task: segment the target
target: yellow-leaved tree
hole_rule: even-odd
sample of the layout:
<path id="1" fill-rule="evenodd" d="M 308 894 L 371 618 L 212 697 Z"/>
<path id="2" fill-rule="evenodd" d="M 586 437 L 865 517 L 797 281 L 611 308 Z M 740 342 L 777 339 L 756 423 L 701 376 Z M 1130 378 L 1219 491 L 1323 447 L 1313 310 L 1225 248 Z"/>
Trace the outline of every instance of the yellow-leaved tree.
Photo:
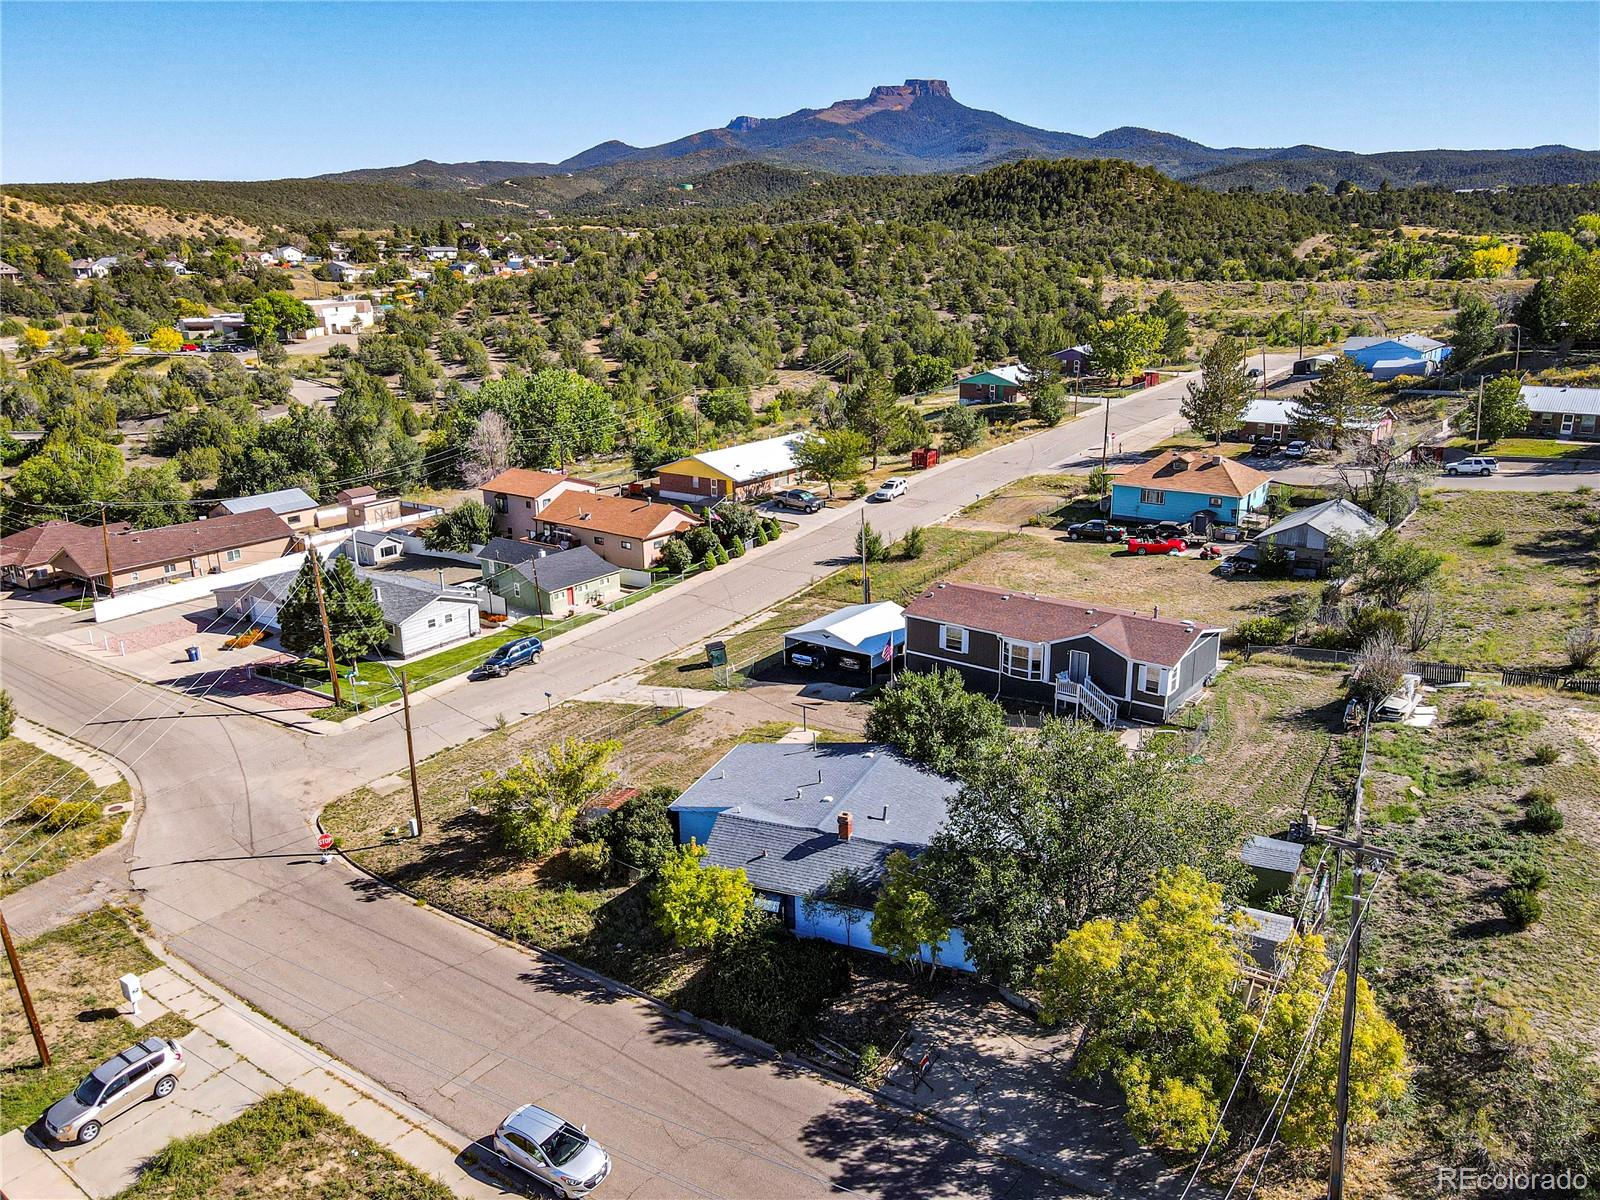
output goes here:
<path id="1" fill-rule="evenodd" d="M 183 346 L 183 335 L 176 329 L 169 326 L 158 328 L 151 333 L 149 340 L 149 344 L 152 351 L 163 354 L 169 354 L 177 352 Z"/>
<path id="2" fill-rule="evenodd" d="M 132 349 L 134 344 L 132 338 L 122 326 L 113 324 L 103 329 L 103 347 L 108 354 L 114 357 L 126 356 Z"/>
<path id="3" fill-rule="evenodd" d="M 755 894 L 743 870 L 700 863 L 707 849 L 693 841 L 678 847 L 662 864 L 651 900 L 657 926 L 680 947 L 705 947 L 732 936 L 743 928 L 752 910 Z"/>

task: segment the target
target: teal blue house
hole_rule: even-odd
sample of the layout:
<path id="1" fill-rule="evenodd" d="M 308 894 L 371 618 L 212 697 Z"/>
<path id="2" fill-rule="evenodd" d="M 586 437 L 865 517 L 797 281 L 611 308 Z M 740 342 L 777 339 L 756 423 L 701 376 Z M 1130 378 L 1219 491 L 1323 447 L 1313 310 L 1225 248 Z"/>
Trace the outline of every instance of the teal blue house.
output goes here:
<path id="1" fill-rule="evenodd" d="M 1270 476 L 1226 456 L 1208 452 L 1168 451 L 1115 477 L 1111 491 L 1111 519 L 1136 525 L 1164 521 L 1193 524 L 1198 533 L 1217 525 L 1237 525 L 1247 516 L 1266 512 Z"/>

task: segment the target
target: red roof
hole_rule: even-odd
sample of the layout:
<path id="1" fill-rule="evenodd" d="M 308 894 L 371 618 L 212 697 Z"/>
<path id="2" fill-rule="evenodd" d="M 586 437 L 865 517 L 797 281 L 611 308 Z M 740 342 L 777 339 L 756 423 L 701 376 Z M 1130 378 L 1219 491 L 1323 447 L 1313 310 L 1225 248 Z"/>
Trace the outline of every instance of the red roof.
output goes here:
<path id="1" fill-rule="evenodd" d="M 132 570 L 256 545 L 296 536 L 280 517 L 264 509 L 143 530 L 125 529 L 110 537 L 112 571 Z M 67 566 L 83 577 L 104 576 L 106 570 L 104 548 L 98 537 L 85 544 L 70 545 L 60 552 Z"/>
<path id="2" fill-rule="evenodd" d="M 592 490 L 594 484 L 562 473 L 516 468 L 511 468 L 502 472 L 481 485 L 483 491 L 500 493 L 531 499 L 542 497 L 561 483 L 570 483 Z"/>
<path id="3" fill-rule="evenodd" d="M 940 583 L 905 606 L 905 615 L 1035 643 L 1053 642 L 1089 635 L 1132 661 L 1173 667 L 1209 629 L 1195 622 L 1146 615 L 1075 600 L 1037 595 L 984 586 Z"/>
<path id="4" fill-rule="evenodd" d="M 25 569 L 45 565 L 65 548 L 84 545 L 103 552 L 102 534 L 99 526 L 88 527 L 61 520 L 51 520 L 0 539 L 0 565 Z M 107 527 L 112 535 L 119 534 L 129 529 L 127 522 L 114 522 Z"/>
<path id="5" fill-rule="evenodd" d="M 1129 485 L 1147 488 L 1241 498 L 1250 494 L 1271 480 L 1271 476 L 1223 455 L 1182 451 L 1168 451 L 1117 475 L 1113 482 L 1119 486 Z"/>
<path id="6" fill-rule="evenodd" d="M 651 538 L 662 532 L 669 533 L 703 524 L 701 520 L 671 506 L 646 500 L 613 496 L 589 492 L 567 491 L 556 497 L 538 515 L 539 521 L 574 529 L 586 529 L 622 537 Z"/>

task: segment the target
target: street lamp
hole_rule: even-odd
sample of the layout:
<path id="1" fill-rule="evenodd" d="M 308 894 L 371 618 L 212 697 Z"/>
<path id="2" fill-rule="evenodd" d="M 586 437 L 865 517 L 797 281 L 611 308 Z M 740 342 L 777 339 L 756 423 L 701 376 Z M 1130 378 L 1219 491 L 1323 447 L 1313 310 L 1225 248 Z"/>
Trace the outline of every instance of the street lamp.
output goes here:
<path id="1" fill-rule="evenodd" d="M 1511 328 L 1516 330 L 1514 361 L 1514 373 L 1520 373 L 1521 326 L 1515 322 L 1505 322 L 1494 327 L 1496 331 Z"/>

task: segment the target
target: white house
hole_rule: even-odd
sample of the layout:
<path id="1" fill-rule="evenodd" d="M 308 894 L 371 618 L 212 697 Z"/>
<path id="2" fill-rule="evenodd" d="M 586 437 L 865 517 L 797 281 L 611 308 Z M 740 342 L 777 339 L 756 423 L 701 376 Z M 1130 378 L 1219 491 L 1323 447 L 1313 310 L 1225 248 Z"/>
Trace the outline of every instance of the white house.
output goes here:
<path id="1" fill-rule="evenodd" d="M 328 276 L 335 281 L 345 283 L 355 283 L 372 274 L 372 268 L 340 260 L 336 260 L 328 264 Z"/>
<path id="2" fill-rule="evenodd" d="M 328 336 L 339 333 L 356 333 L 375 324 L 376 316 L 371 301 L 364 298 L 342 297 L 340 298 L 306 301 L 317 322 L 315 326 L 297 336 L 294 340 L 304 340 L 310 337 Z"/>
<path id="3" fill-rule="evenodd" d="M 297 248 L 289 245 L 278 246 L 274 253 L 276 260 L 286 265 L 297 265 L 304 261 L 304 253 Z"/>
<path id="4" fill-rule="evenodd" d="M 402 574 L 370 571 L 357 567 L 357 575 L 372 586 L 390 635 L 385 647 L 390 654 L 404 659 L 470 638 L 480 631 L 477 596 L 462 590 L 439 586 Z M 294 585 L 299 570 L 292 568 L 243 584 L 216 589 L 217 612 L 245 614 L 252 623 L 275 631 L 279 630 L 279 612 Z"/>
<path id="5" fill-rule="evenodd" d="M 458 249 L 452 246 L 434 245 L 424 247 L 425 257 L 430 261 L 454 261 L 458 255 Z"/>

